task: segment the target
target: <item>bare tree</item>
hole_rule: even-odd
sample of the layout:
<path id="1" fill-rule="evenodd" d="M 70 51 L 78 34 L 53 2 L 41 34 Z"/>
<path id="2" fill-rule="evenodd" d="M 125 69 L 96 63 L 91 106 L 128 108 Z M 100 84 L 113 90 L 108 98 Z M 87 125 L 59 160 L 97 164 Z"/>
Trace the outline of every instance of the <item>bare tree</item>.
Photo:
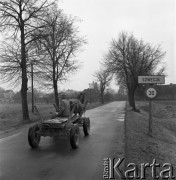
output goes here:
<path id="1" fill-rule="evenodd" d="M 16 41 L 14 41 L 13 44 L 10 44 L 4 41 L 0 48 L 0 68 L 1 78 L 2 82 L 6 82 L 5 83 L 9 82 L 11 86 L 18 86 L 21 82 L 21 61 L 20 44 Z"/>
<path id="2" fill-rule="evenodd" d="M 112 79 L 112 75 L 109 71 L 105 70 L 101 70 L 97 72 L 93 75 L 95 76 L 96 80 L 98 83 L 99 84 L 100 96 L 102 104 L 104 104 L 104 94 L 105 90 L 109 85 L 109 84 Z"/>
<path id="3" fill-rule="evenodd" d="M 156 72 L 157 68 L 162 64 L 162 60 L 165 54 L 160 47 L 161 46 L 155 47 L 154 47 L 148 43 L 144 43 L 144 41 L 142 40 L 138 40 L 132 35 L 128 35 L 127 33 L 123 32 L 122 31 L 119 36 L 118 40 L 113 39 L 109 51 L 105 57 L 104 63 L 105 65 L 111 73 L 115 74 L 119 84 L 120 84 L 126 87 L 128 91 L 128 96 L 129 102 L 135 112 L 136 110 L 134 95 L 135 91 L 138 85 L 138 76 L 143 75 L 148 75 L 161 74 L 164 72 L 165 68 L 164 66 L 160 68 L 158 72 Z"/>
<path id="4" fill-rule="evenodd" d="M 79 52 L 81 46 L 86 42 L 83 38 L 79 36 L 79 33 L 77 27 L 75 27 L 75 23 L 76 19 L 71 17 L 67 17 L 61 10 L 53 9 L 52 8 L 52 12 L 48 14 L 45 19 L 45 23 L 43 25 L 45 28 L 40 31 L 36 31 L 36 34 L 48 34 L 36 42 L 40 51 L 45 55 L 44 60 L 43 66 L 41 66 L 42 71 L 43 69 L 42 79 L 46 86 L 50 86 L 52 85 L 54 89 L 55 101 L 56 105 L 59 106 L 58 95 L 58 82 L 64 81 L 67 80 L 68 75 L 71 73 L 75 72 L 78 68 L 79 67 L 78 63 L 75 59 L 76 53 Z"/>
<path id="5" fill-rule="evenodd" d="M 49 6 L 53 5 L 55 1 L 51 3 L 48 3 L 48 0 L 1 0 L 0 3 L 0 28 L 2 32 L 7 30 L 9 37 L 7 38 L 12 38 L 10 39 L 14 40 L 18 38 L 20 39 L 20 62 L 19 62 L 21 69 L 21 77 L 22 81 L 21 90 L 22 108 L 23 116 L 23 120 L 29 120 L 28 106 L 27 101 L 27 88 L 28 80 L 27 75 L 26 56 L 27 48 L 30 44 L 30 43 L 36 39 L 36 37 L 32 37 L 31 35 L 36 29 L 40 28 L 38 25 L 40 21 L 41 21 Z M 9 69 L 10 73 L 11 69 Z"/>

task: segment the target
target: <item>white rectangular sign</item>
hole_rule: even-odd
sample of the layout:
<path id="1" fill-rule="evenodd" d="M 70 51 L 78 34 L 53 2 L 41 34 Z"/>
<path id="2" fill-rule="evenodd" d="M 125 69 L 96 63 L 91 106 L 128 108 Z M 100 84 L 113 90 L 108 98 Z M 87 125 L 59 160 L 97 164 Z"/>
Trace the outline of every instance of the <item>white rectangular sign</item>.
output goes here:
<path id="1" fill-rule="evenodd" d="M 154 75 L 152 76 L 138 76 L 138 83 L 141 84 L 165 84 L 165 76 L 163 75 L 158 76 L 156 75 L 157 76 Z"/>

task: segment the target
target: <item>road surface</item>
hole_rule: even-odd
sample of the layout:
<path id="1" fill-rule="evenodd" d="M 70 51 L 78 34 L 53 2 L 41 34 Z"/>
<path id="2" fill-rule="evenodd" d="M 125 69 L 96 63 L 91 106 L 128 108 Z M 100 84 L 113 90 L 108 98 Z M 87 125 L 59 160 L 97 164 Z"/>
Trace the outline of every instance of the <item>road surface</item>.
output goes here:
<path id="1" fill-rule="evenodd" d="M 55 140 L 53 138 L 45 137 L 47 138 L 42 137 L 38 150 L 33 150 L 29 147 L 27 139 L 28 128 L 21 129 L 20 132 L 11 136 L 0 139 L 0 180 L 103 180 L 103 159 L 109 157 L 123 157 L 124 149 L 124 114 L 125 102 L 114 102 L 91 110 L 86 111 L 86 116 L 91 118 L 91 135 L 85 138 L 81 129 L 79 148 L 75 150 L 72 150 L 68 139 L 64 138 Z"/>

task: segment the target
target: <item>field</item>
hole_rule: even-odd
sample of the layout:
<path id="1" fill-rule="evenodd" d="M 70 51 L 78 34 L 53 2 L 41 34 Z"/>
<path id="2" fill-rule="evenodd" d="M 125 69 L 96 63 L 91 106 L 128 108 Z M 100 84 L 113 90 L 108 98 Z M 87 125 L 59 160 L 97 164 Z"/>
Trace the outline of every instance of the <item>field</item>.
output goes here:
<path id="1" fill-rule="evenodd" d="M 160 164 L 160 168 L 156 168 L 158 176 L 161 170 L 164 163 L 170 163 L 173 167 L 174 171 L 176 176 L 176 153 L 175 155 L 176 149 L 176 101 L 158 101 L 153 103 L 153 132 L 152 137 L 148 136 L 148 124 L 149 114 L 148 116 L 149 107 L 148 102 L 137 102 L 137 105 L 141 112 L 140 113 L 132 112 L 128 104 L 127 107 L 125 123 L 125 138 L 126 142 L 125 149 L 125 157 L 126 163 L 125 168 L 128 163 L 134 163 L 138 165 L 142 163 L 152 163 L 155 158 L 156 162 Z M 148 180 L 152 179 L 152 173 L 151 168 L 146 168 L 146 175 Z"/>
<path id="2" fill-rule="evenodd" d="M 37 114 L 33 114 L 31 109 L 31 104 L 29 104 L 29 108 L 30 122 L 23 122 L 22 117 L 22 109 L 21 104 L 0 104 L 0 138 L 7 136 L 12 133 L 13 133 L 21 127 L 27 125 L 27 124 L 36 122 L 40 120 L 40 118 Z M 45 120 L 51 117 L 51 112 L 55 112 L 55 108 L 54 108 L 53 104 L 37 104 L 37 107 L 44 120 Z M 94 103 L 88 104 L 87 109 L 91 109 L 101 105 L 98 101 L 97 103 Z"/>

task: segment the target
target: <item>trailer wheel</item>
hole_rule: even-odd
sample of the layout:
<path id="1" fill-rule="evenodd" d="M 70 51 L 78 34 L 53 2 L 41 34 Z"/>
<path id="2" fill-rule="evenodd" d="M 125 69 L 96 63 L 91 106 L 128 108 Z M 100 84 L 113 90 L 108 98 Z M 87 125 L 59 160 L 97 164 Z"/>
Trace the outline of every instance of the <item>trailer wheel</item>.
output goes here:
<path id="1" fill-rule="evenodd" d="M 85 118 L 83 121 L 83 127 L 84 135 L 87 136 L 90 134 L 90 119 L 89 118 Z"/>
<path id="2" fill-rule="evenodd" d="M 40 142 L 41 136 L 37 133 L 39 130 L 39 129 L 38 125 L 33 125 L 35 126 L 30 127 L 28 133 L 28 139 L 29 145 L 33 148 L 37 148 Z"/>
<path id="3" fill-rule="evenodd" d="M 75 125 L 71 127 L 70 134 L 70 143 L 72 148 L 74 149 L 78 148 L 79 142 L 79 129 L 78 125 Z"/>

